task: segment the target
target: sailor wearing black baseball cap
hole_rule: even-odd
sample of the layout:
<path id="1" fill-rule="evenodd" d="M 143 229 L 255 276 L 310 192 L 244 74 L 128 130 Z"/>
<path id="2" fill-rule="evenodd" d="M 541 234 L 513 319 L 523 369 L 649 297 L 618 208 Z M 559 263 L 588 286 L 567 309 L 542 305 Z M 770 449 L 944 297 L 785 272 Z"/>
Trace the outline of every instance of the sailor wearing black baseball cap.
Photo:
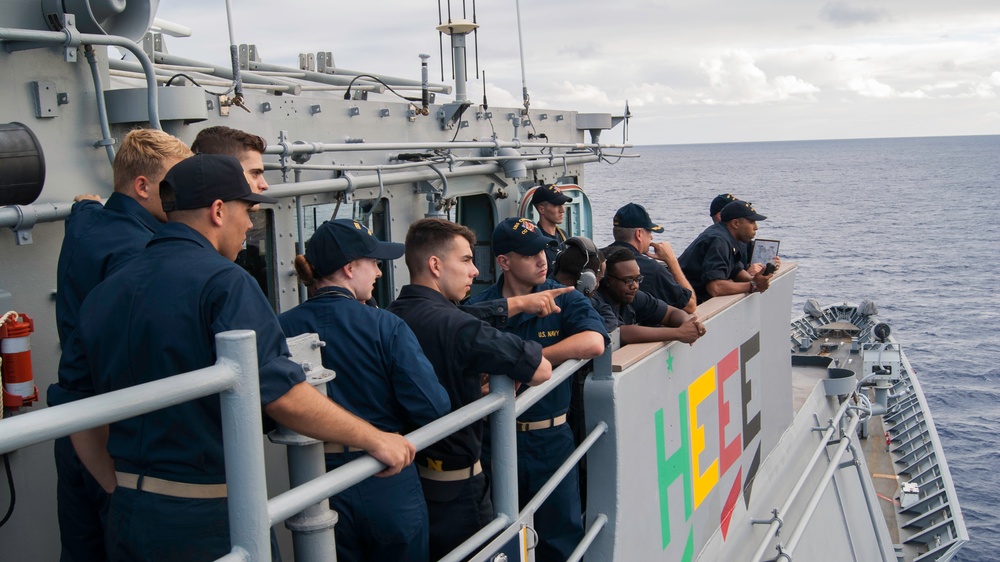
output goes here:
<path id="1" fill-rule="evenodd" d="M 92 290 L 80 309 L 80 319 L 61 358 L 60 371 L 67 373 L 66 385 L 78 399 L 209 367 L 217 363 L 216 338 L 234 330 L 253 330 L 261 408 L 273 421 L 316 439 L 364 449 L 387 465 L 384 475 L 396 474 L 412 462 L 416 448 L 400 435 L 382 431 L 346 412 L 306 382 L 302 367 L 290 359 L 285 335 L 257 282 L 233 261 L 251 224 L 250 211 L 256 204 L 275 201 L 252 192 L 238 161 L 234 157 L 205 154 L 176 163 L 161 183 L 160 194 L 168 219 L 139 254 Z M 99 428 L 79 434 L 81 456 L 98 459 L 99 481 L 113 483 L 107 520 L 118 522 L 108 528 L 107 550 L 109 559 L 215 559 L 230 552 L 225 463 L 218 397 L 210 396 L 112 424 L 101 440 Z M 109 326 L 127 327 L 129 338 Z M 260 411 L 245 412 L 249 424 Z M 164 555 L 163 545 L 171 545 L 170 555 Z"/>
<path id="2" fill-rule="evenodd" d="M 766 220 L 766 216 L 758 213 L 750 203 L 735 199 L 726 205 L 720 212 L 721 221 L 709 227 L 698 236 L 680 256 L 679 261 L 685 274 L 695 289 L 699 303 L 715 296 L 759 292 L 764 292 L 768 288 L 771 274 L 764 275 L 762 271 L 756 271 L 752 276 L 746 269 L 746 246 L 756 234 L 758 221 Z"/>
<path id="3" fill-rule="evenodd" d="M 721 220 L 720 214 L 722 210 L 727 204 L 736 200 L 736 199 L 732 194 L 727 193 L 716 196 L 710 204 L 710 215 L 714 223 L 720 222 Z"/>
<path id="4" fill-rule="evenodd" d="M 537 225 L 542 235 L 554 240 L 556 244 L 546 248 L 549 274 L 553 276 L 555 258 L 565 247 L 565 242 L 568 237 L 560 227 L 564 221 L 565 213 L 565 204 L 573 200 L 567 196 L 556 184 L 536 188 L 531 199 L 531 205 L 535 207 L 538 217 Z"/>
<path id="5" fill-rule="evenodd" d="M 178 163 L 169 170 L 160 184 L 161 206 L 171 222 L 176 221 L 178 213 L 203 215 L 208 221 L 195 221 L 204 228 L 197 229 L 208 238 L 219 253 L 231 260 L 235 260 L 245 241 L 247 232 L 253 226 L 249 213 L 252 207 L 260 203 L 277 203 L 276 199 L 253 192 L 237 159 L 231 156 L 210 154 L 197 154 Z M 208 215 L 197 211 L 210 211 Z"/>
<path id="6" fill-rule="evenodd" d="M 374 282 L 382 275 L 376 260 L 395 260 L 404 254 L 404 244 L 378 241 L 366 226 L 355 220 L 324 221 L 306 244 L 305 255 L 296 256 L 295 267 L 301 281 L 310 289 L 311 298 L 279 316 L 280 325 L 287 336 L 316 332 L 327 345 L 322 349 L 323 366 L 338 373 L 338 377 L 326 385 L 331 400 L 385 432 L 402 433 L 427 424 L 451 411 L 450 399 L 410 328 L 395 314 L 364 304 L 371 296 Z M 427 560 L 429 556 L 429 528 L 427 507 L 415 465 L 410 465 L 393 477 L 369 479 L 331 498 L 331 505 L 345 523 L 335 526 L 338 560 Z M 325 444 L 326 470 L 334 470 L 364 455 L 363 451 L 336 443 Z"/>
<path id="7" fill-rule="evenodd" d="M 685 278 L 670 243 L 663 241 L 653 242 L 653 233 L 662 233 L 665 228 L 653 222 L 644 206 L 634 203 L 629 203 L 618 210 L 614 217 L 613 235 L 615 242 L 611 245 L 629 249 L 633 254 L 639 266 L 643 280 L 640 285 L 640 290 L 647 292 L 674 307 L 681 309 L 690 314 L 695 313 L 696 305 L 693 289 Z"/>

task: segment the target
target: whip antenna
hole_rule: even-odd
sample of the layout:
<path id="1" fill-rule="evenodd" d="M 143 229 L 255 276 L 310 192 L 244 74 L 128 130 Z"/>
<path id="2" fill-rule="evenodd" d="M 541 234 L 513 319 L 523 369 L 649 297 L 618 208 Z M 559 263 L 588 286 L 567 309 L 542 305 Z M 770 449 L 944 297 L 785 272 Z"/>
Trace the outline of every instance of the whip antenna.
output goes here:
<path id="1" fill-rule="evenodd" d="M 519 0 L 516 0 L 516 5 L 518 32 L 522 83 L 522 92 L 524 108 L 521 113 L 523 115 L 527 115 L 530 104 L 530 100 L 526 84 L 526 78 L 524 52 L 522 26 L 521 21 L 520 4 Z"/>

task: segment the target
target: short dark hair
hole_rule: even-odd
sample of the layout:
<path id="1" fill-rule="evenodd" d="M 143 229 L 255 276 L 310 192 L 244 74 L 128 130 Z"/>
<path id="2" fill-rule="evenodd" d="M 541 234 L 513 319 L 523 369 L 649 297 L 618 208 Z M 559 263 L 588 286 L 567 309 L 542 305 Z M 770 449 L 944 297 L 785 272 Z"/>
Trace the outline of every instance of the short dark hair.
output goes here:
<path id="1" fill-rule="evenodd" d="M 476 241 L 475 233 L 467 227 L 447 220 L 436 218 L 425 218 L 414 222 L 409 228 L 405 240 L 405 261 L 412 277 L 415 273 L 423 270 L 430 256 L 443 254 L 456 236 L 460 236 L 469 242 L 470 247 L 474 248 Z"/>
<path id="2" fill-rule="evenodd" d="M 199 132 L 191 146 L 192 151 L 196 153 L 225 154 L 241 159 L 247 151 L 252 151 L 263 154 L 266 147 L 266 142 L 262 137 L 240 130 L 224 126 L 214 126 L 203 129 Z"/>
<path id="3" fill-rule="evenodd" d="M 607 283 L 608 275 L 610 275 L 612 267 L 619 263 L 636 260 L 635 256 L 630 249 L 617 246 L 612 246 L 604 249 L 607 276 L 606 274 L 603 283 Z"/>

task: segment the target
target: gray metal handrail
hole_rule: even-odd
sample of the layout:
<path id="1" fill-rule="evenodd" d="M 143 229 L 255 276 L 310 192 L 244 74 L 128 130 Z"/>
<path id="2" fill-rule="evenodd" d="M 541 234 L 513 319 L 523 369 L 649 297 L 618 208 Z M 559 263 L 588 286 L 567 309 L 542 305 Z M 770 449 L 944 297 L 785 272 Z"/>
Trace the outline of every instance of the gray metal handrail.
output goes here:
<path id="1" fill-rule="evenodd" d="M 270 556 L 269 528 L 317 503 L 381 471 L 385 466 L 368 455 L 267 500 L 259 388 L 254 331 L 240 330 L 216 335 L 218 361 L 214 366 L 9 418 L 0 421 L 0 454 L 214 394 L 220 393 L 225 458 L 242 460 L 226 463 L 232 551 L 218 560 L 235 561 L 267 560 Z M 512 379 L 504 376 L 492 376 L 490 394 L 405 436 L 420 450 L 490 414 L 492 427 L 494 503 L 497 511 L 496 519 L 454 551 L 450 556 L 460 558 L 472 553 L 513 522 L 531 515 L 608 427 L 601 422 L 528 505 L 518 514 L 516 442 L 513 425 L 524 398 L 515 399 Z M 529 390 L 532 404 L 576 371 L 587 361 L 570 361 L 557 368 L 553 380 Z"/>
<path id="2" fill-rule="evenodd" d="M 226 462 L 226 481 L 229 486 L 230 531 L 233 548 L 229 560 L 267 560 L 270 556 L 269 527 L 266 516 L 266 486 L 258 373 L 256 351 L 256 334 L 250 330 L 240 330 L 216 334 L 217 363 L 213 366 L 66 404 L 0 420 L 0 454 L 214 394 L 220 393 L 224 451 L 226 458 L 244 458 L 247 462 Z"/>
<path id="3" fill-rule="evenodd" d="M 497 516 L 492 522 L 456 548 L 444 560 L 460 560 L 471 554 L 514 522 L 533 513 L 544 500 L 600 436 L 607 432 L 607 425 L 602 422 L 554 475 L 523 511 L 518 512 L 516 439 L 514 429 L 516 417 L 588 362 L 583 360 L 572 360 L 564 363 L 554 371 L 551 379 L 541 385 L 531 388 L 515 400 L 512 380 L 506 376 L 496 375 L 490 377 L 490 394 L 404 436 L 420 450 L 488 415 L 490 415 L 492 447 L 492 477 L 493 501 Z M 381 471 L 385 466 L 371 456 L 364 456 L 274 497 L 268 501 L 268 514 L 270 525 L 275 525 L 324 499 L 334 495 Z M 235 553 L 219 560 L 242 560 Z"/>

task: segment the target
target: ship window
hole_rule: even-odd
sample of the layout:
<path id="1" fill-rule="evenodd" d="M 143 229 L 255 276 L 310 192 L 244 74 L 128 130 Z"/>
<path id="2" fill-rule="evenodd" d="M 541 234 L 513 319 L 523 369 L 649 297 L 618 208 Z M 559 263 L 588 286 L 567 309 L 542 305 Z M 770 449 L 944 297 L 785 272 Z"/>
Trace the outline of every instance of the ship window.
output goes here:
<path id="1" fill-rule="evenodd" d="M 274 264 L 275 250 L 273 209 L 263 209 L 251 213 L 253 228 L 247 232 L 245 247 L 237 256 L 236 263 L 250 274 L 257 282 L 273 309 L 277 312 L 276 283 L 276 270 Z"/>
<path id="2" fill-rule="evenodd" d="M 389 234 L 389 223 L 390 215 L 387 199 L 383 198 L 377 201 L 369 200 L 342 204 L 338 207 L 337 203 L 328 203 L 306 206 L 303 210 L 303 235 L 304 241 L 309 239 L 319 225 L 328 220 L 341 219 L 352 219 L 367 225 L 372 231 L 376 238 L 383 241 L 391 241 Z M 394 299 L 393 288 L 393 266 L 381 260 L 379 266 L 382 272 L 382 277 L 377 280 L 373 296 L 380 307 L 384 307 Z M 303 247 L 298 252 L 305 252 Z"/>

